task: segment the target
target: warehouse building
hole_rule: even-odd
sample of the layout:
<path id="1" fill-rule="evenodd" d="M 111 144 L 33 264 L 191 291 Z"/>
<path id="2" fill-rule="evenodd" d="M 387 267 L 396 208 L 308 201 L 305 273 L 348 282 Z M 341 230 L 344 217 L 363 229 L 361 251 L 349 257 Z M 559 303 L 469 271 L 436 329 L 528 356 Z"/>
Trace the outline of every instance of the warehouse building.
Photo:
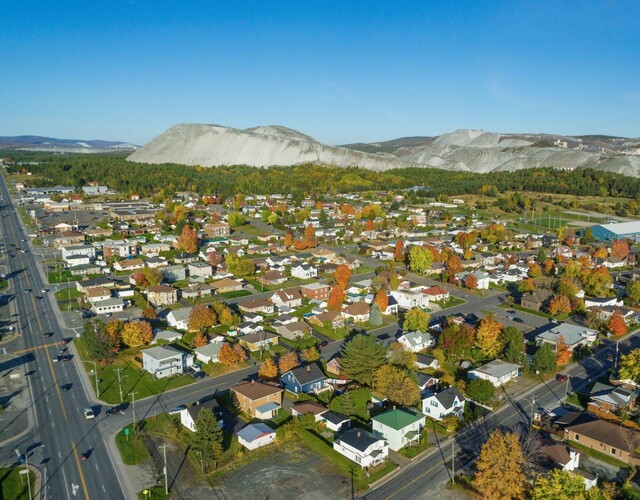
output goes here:
<path id="1" fill-rule="evenodd" d="M 615 223 L 591 226 L 593 227 L 591 229 L 594 237 L 599 240 L 609 241 L 613 241 L 621 239 L 630 239 L 636 241 L 640 241 L 640 221 L 633 221 L 631 222 Z"/>

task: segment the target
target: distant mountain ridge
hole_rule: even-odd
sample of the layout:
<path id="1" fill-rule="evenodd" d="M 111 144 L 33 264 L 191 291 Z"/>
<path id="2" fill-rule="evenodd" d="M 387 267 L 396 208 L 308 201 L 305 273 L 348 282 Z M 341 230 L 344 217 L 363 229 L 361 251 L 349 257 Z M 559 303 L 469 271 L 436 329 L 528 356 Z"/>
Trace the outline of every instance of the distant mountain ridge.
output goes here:
<path id="1" fill-rule="evenodd" d="M 0 137 L 0 149 L 11 149 L 27 151 L 57 152 L 76 153 L 92 153 L 126 151 L 132 151 L 136 149 L 136 145 L 120 141 L 90 140 L 62 139 L 30 135 L 23 135 L 21 136 L 6 136 Z"/>
<path id="2" fill-rule="evenodd" d="M 228 165 L 245 165 L 257 167 L 284 166 L 311 163 L 344 167 L 353 166 L 376 170 L 410 167 L 425 167 L 482 173 L 544 167 L 563 169 L 591 168 L 640 177 L 640 139 L 633 139 L 600 135 L 578 136 L 564 136 L 549 134 L 525 134 L 495 133 L 469 129 L 462 129 L 435 137 L 408 137 L 387 141 L 330 146 L 319 142 L 309 135 L 281 126 L 260 126 L 242 130 L 216 125 L 192 124 L 178 124 L 165 131 L 129 156 L 130 161 L 145 163 L 174 163 L 210 167 Z"/>

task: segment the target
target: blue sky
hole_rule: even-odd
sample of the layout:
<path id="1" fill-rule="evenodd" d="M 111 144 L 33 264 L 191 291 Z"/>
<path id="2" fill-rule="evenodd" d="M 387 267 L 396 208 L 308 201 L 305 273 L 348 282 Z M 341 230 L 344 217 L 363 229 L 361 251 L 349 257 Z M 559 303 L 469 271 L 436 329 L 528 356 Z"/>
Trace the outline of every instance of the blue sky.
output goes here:
<path id="1" fill-rule="evenodd" d="M 501 132 L 596 133 L 640 137 L 640 2 L 484 1 L 282 1 L 114 1 L 16 1 L 4 3 L 0 20 L 0 135 L 36 134 L 64 138 L 124 140 L 142 144 L 178 122 L 215 123 L 239 128 L 275 124 L 297 129 L 329 144 L 383 140 L 416 135 L 436 135 L 465 127 Z"/>

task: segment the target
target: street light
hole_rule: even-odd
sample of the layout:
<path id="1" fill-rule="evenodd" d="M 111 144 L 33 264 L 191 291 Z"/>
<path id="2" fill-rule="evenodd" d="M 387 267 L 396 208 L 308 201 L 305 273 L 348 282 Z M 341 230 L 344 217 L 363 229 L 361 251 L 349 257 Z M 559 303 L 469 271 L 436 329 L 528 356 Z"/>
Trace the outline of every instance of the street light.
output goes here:
<path id="1" fill-rule="evenodd" d="M 96 362 L 90 361 L 86 361 L 94 366 L 95 381 L 96 387 L 96 397 L 100 398 L 98 397 L 100 396 L 99 389 L 99 384 L 98 375 L 97 366 Z"/>

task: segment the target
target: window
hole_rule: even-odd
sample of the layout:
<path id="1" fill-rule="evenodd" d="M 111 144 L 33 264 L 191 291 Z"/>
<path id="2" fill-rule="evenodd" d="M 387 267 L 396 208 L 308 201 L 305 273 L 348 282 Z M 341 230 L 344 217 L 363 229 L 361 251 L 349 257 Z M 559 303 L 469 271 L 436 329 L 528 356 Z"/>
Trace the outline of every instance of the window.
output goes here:
<path id="1" fill-rule="evenodd" d="M 434 407 L 438 407 L 438 402 L 434 400 L 432 400 L 431 402 L 430 400 L 430 405 Z"/>
<path id="2" fill-rule="evenodd" d="M 616 450 L 615 448 L 611 448 L 611 453 L 612 455 L 616 455 Z"/>
<path id="3" fill-rule="evenodd" d="M 574 434 L 574 437 L 575 441 L 579 441 L 579 436 L 578 434 Z"/>

